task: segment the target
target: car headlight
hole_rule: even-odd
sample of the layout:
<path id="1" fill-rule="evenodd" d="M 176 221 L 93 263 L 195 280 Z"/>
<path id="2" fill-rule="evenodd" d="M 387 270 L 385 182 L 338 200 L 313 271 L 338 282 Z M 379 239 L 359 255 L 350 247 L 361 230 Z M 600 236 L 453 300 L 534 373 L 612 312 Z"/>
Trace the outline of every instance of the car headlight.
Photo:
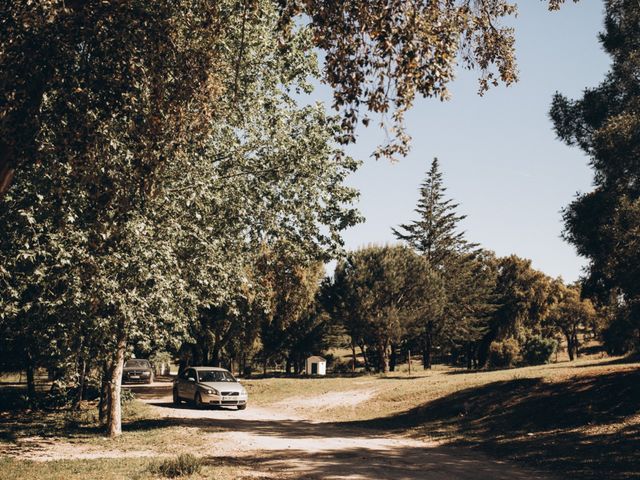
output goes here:
<path id="1" fill-rule="evenodd" d="M 146 371 L 144 372 L 142 372 L 142 376 L 150 376 L 150 372 Z"/>
<path id="2" fill-rule="evenodd" d="M 214 389 L 205 389 L 205 393 L 209 395 L 219 395 L 219 394 L 218 390 Z"/>

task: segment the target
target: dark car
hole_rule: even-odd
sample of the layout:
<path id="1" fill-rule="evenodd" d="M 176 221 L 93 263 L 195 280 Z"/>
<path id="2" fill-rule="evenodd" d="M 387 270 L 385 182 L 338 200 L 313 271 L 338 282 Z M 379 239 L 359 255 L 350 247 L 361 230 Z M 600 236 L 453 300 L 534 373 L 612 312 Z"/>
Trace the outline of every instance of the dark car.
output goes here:
<path id="1" fill-rule="evenodd" d="M 149 384 L 153 382 L 154 378 L 154 374 L 153 369 L 149 361 L 144 359 L 130 359 L 125 363 L 123 371 L 122 383 L 144 383 Z"/>

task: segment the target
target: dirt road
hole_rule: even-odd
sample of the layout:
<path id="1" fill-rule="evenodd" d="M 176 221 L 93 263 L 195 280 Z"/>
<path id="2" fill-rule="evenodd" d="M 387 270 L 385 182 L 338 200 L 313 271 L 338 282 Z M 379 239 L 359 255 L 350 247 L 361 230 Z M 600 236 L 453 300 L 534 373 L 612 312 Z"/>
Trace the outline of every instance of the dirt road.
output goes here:
<path id="1" fill-rule="evenodd" d="M 446 447 L 405 437 L 388 435 L 383 432 L 313 420 L 314 408 L 309 408 L 309 399 L 266 407 L 250 406 L 244 412 L 233 409 L 209 410 L 197 410 L 187 404 L 176 408 L 168 397 L 145 399 L 161 416 L 172 419 L 183 419 L 191 426 L 200 425 L 211 446 L 209 454 L 213 460 L 222 463 L 251 466 L 258 478 L 335 479 L 378 479 L 401 480 L 417 479 L 440 480 L 492 480 L 547 479 L 544 476 L 458 448 Z M 355 398 L 365 400 L 368 396 L 360 390 L 352 392 L 330 393 L 331 401 L 339 403 L 341 399 L 353 407 Z"/>

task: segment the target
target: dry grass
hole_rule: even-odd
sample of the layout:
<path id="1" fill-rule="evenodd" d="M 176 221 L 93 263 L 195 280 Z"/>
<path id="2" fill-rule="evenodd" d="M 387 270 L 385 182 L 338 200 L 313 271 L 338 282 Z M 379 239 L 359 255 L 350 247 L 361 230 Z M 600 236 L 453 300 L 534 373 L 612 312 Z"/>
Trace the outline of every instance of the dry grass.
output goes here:
<path id="1" fill-rule="evenodd" d="M 640 365 L 617 358 L 592 358 L 541 366 L 497 371 L 470 372 L 439 366 L 430 371 L 414 369 L 410 376 L 405 369 L 386 375 L 365 375 L 349 377 L 251 379 L 243 381 L 250 393 L 250 404 L 282 408 L 301 400 L 323 398 L 338 392 L 370 392 L 371 396 L 356 407 L 328 403 L 313 411 L 313 419 L 329 421 L 338 427 L 357 427 L 436 440 L 444 443 L 482 449 L 495 456 L 524 462 L 577 479 L 631 480 L 640 477 Z M 205 454 L 206 432 L 193 423 L 177 418 L 157 418 L 154 410 L 139 401 L 127 406 L 122 436 L 116 440 L 106 439 L 97 427 L 94 404 L 79 412 L 42 412 L 0 413 L 0 445 L 14 445 L 27 438 L 36 437 L 107 450 L 145 450 L 162 457 L 189 451 Z M 89 478 L 103 479 L 122 478 L 154 479 L 149 467 L 153 460 L 145 458 L 70 460 L 41 463 L 8 459 L 0 460 L 0 478 L 39 478 L 66 479 Z M 215 464 L 209 461 L 195 478 L 241 478 L 254 468 L 249 464 Z"/>

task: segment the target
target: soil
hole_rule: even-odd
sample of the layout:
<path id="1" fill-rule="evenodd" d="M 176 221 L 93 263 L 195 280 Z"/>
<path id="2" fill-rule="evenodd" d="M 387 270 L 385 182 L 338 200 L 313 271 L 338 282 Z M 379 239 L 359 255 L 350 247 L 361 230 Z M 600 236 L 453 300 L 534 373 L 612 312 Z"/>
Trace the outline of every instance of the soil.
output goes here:
<path id="1" fill-rule="evenodd" d="M 386 434 L 382 431 L 348 426 L 314 419 L 314 412 L 325 405 L 343 405 L 347 408 L 354 408 L 371 397 L 376 391 L 332 392 L 309 399 L 292 400 L 267 407 L 248 406 L 243 412 L 233 409 L 196 409 L 191 405 L 174 406 L 166 389 L 158 389 L 159 396 L 145 395 L 146 400 L 163 420 L 193 428 L 194 434 L 203 435 L 204 445 L 195 449 L 194 454 L 205 457 L 214 464 L 240 466 L 249 475 L 261 478 L 324 479 L 378 479 L 401 480 L 419 479 L 440 480 L 508 480 L 530 479 L 549 480 L 548 476 L 490 458 L 463 448 L 451 447 L 397 435 Z M 157 456 L 153 451 L 135 451 L 101 450 L 96 446 L 86 446 L 58 441 L 28 440 L 1 454 L 14 455 L 24 459 L 41 460 Z"/>

